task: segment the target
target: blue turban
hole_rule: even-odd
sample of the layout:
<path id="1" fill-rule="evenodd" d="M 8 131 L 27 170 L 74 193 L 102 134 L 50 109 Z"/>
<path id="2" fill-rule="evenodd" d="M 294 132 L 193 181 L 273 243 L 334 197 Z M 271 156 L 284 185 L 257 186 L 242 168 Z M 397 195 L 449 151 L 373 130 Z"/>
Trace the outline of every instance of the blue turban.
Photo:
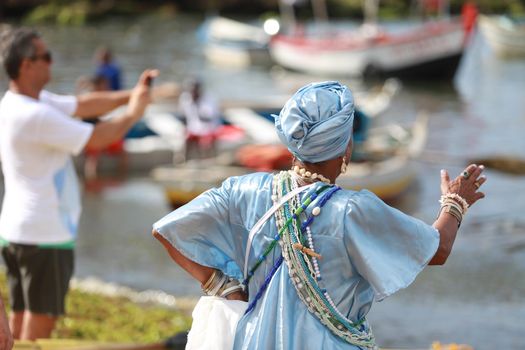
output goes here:
<path id="1" fill-rule="evenodd" d="M 352 130 L 354 111 L 354 103 L 352 94 L 347 87 L 337 82 L 329 81 L 330 82 L 312 83 L 298 90 L 287 102 L 279 115 L 275 117 L 275 124 L 279 138 L 288 148 L 295 157 L 302 161 L 314 163 L 335 158 L 344 155 L 349 142 L 352 136 Z"/>

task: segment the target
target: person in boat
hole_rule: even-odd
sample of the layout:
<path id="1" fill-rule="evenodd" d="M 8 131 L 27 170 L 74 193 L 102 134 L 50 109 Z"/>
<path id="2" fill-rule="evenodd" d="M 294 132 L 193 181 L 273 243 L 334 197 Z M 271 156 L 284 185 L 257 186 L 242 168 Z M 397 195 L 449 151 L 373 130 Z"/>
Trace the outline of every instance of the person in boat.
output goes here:
<path id="1" fill-rule="evenodd" d="M 99 76 L 103 77 L 107 80 L 108 84 L 108 89 L 113 91 L 117 91 L 123 89 L 122 78 L 122 72 L 121 68 L 117 62 L 113 59 L 113 55 L 109 47 L 101 46 L 96 50 L 94 58 L 96 66 L 94 76 Z"/>
<path id="2" fill-rule="evenodd" d="M 198 78 L 189 78 L 184 84 L 184 89 L 179 98 L 179 107 L 186 123 L 186 137 L 185 158 L 190 159 L 196 155 L 199 159 L 215 155 L 215 144 L 218 130 L 221 124 L 221 118 L 220 111 L 217 104 L 213 98 L 203 92 L 203 84 Z"/>
<path id="3" fill-rule="evenodd" d="M 96 49 L 94 56 L 95 68 L 95 72 L 87 84 L 89 91 L 117 91 L 123 89 L 122 78 L 122 70 L 120 66 L 114 59 L 113 53 L 109 47 L 105 46 L 101 46 Z M 101 150 L 98 150 L 87 147 L 84 152 L 85 157 L 84 164 L 84 175 L 89 184 L 91 180 L 96 180 L 98 176 L 98 166 L 101 154 L 106 154 L 117 158 L 118 164 L 118 172 L 120 176 L 125 176 L 127 172 L 127 156 L 124 150 L 124 137 Z M 96 124 L 99 119 L 95 117 L 86 121 L 91 123 Z"/>
<path id="4" fill-rule="evenodd" d="M 233 349 L 376 349 L 374 337 L 366 316 L 374 302 L 382 300 L 410 284 L 426 265 L 442 265 L 447 260 L 463 217 L 468 208 L 485 196 L 478 188 L 487 180 L 482 174 L 484 166 L 472 164 L 451 181 L 446 170 L 441 171 L 441 205 L 434 223 L 430 225 L 389 206 L 368 190 L 357 191 L 345 190 L 336 185 L 336 178 L 346 171 L 352 152 L 352 131 L 355 108 L 351 90 L 337 82 L 322 82 L 304 86 L 288 101 L 275 120 L 276 130 L 281 140 L 295 157 L 291 169 L 274 174 L 261 172 L 226 179 L 221 187 L 208 190 L 189 203 L 165 216 L 153 225 L 153 234 L 164 246 L 172 258 L 202 285 L 205 293 L 231 299 L 248 301 L 246 312 L 237 324 Z M 249 232 L 273 205 L 276 211 L 259 230 Z"/>
<path id="5" fill-rule="evenodd" d="M 86 147 L 101 149 L 121 138 L 142 115 L 150 100 L 148 80 L 159 73 L 155 70 L 145 70 L 132 90 L 115 92 L 107 91 L 90 93 L 78 96 L 57 95 L 44 89 L 51 78 L 52 55 L 43 39 L 36 31 L 28 28 L 17 28 L 6 34 L 0 40 L 2 62 L 9 79 L 9 89 L 0 101 L 0 158 L 5 181 L 5 191 L 0 218 L 0 246 L 7 270 L 11 309 L 9 323 L 15 339 L 31 340 L 50 337 L 57 320 L 65 311 L 65 298 L 73 272 L 75 242 L 81 207 L 78 183 L 71 156 L 77 155 Z M 82 121 L 108 112 L 126 103 L 128 108 L 122 114 L 94 125 Z"/>

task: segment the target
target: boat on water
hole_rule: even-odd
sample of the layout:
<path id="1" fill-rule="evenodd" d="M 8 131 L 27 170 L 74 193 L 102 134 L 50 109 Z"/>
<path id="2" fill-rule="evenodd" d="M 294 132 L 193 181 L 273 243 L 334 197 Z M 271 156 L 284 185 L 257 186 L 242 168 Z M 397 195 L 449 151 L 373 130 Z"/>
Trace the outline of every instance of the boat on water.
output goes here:
<path id="1" fill-rule="evenodd" d="M 177 116 L 178 112 L 176 102 L 170 99 L 156 101 L 147 108 L 143 121 L 146 127 L 156 135 L 128 138 L 124 142 L 124 149 L 128 158 L 127 163 L 130 171 L 144 172 L 162 164 L 179 163 L 184 159 L 185 135 L 185 125 Z M 289 96 L 279 96 L 272 98 L 266 98 L 262 100 L 244 100 L 234 99 L 220 101 L 224 124 L 218 132 L 218 138 L 217 147 L 218 153 L 228 153 L 242 145 L 249 144 L 265 144 L 280 143 L 275 131 L 271 114 L 279 113 L 280 109 L 285 103 Z M 356 93 L 356 98 L 359 102 L 358 107 L 369 117 L 374 118 L 386 111 L 400 88 L 400 81 L 390 79 L 370 90 Z M 115 159 L 110 157 L 100 157 L 100 169 L 114 169 Z"/>
<path id="2" fill-rule="evenodd" d="M 414 160 L 421 152 L 425 145 L 427 134 L 427 115 L 420 115 L 412 126 L 405 128 L 398 125 L 392 125 L 370 130 L 370 138 L 362 145 L 360 161 L 350 163 L 348 173 L 340 176 L 337 181 L 340 186 L 347 189 L 356 190 L 367 189 L 377 194 L 381 199 L 388 200 L 393 199 L 402 193 L 418 175 Z M 239 165 L 239 156 L 236 162 L 232 162 L 232 157 L 225 157 L 221 159 L 214 159 L 191 161 L 174 166 L 163 166 L 155 168 L 151 174 L 152 178 L 164 188 L 166 197 L 174 209 L 186 203 L 208 189 L 219 186 L 227 177 L 241 175 L 256 171 L 252 168 Z M 261 157 L 270 153 L 275 155 L 274 159 L 279 158 L 286 168 L 291 162 L 291 155 L 283 154 L 284 146 L 273 144 L 271 145 L 261 145 L 259 150 L 254 150 L 252 144 L 248 152 L 261 163 Z M 242 154 L 242 147 L 238 152 Z"/>
<path id="3" fill-rule="evenodd" d="M 364 24 L 356 28 L 347 29 L 331 26 L 307 28 L 293 28 L 289 32 L 276 34 L 270 41 L 270 54 L 275 62 L 288 69 L 304 72 L 323 75 L 355 76 L 380 75 L 411 77 L 449 77 L 453 76 L 466 45 L 470 27 L 461 18 L 445 17 L 411 23 L 395 30 L 390 30 L 378 24 L 375 15 L 365 16 Z M 377 13 L 377 9 L 368 12 Z"/>
<path id="4" fill-rule="evenodd" d="M 521 57 L 525 56 L 525 19 L 518 20 L 514 20 L 507 16 L 499 16 L 501 15 L 491 16 L 481 15 L 478 20 L 481 33 L 483 34 L 492 50 L 494 50 L 500 57 Z"/>
<path id="5" fill-rule="evenodd" d="M 143 126 L 124 140 L 123 149 L 126 159 L 126 172 L 131 173 L 141 173 L 148 172 L 155 167 L 164 164 L 178 164 L 184 160 L 185 146 L 185 125 L 177 116 L 178 112 L 176 100 L 167 97 L 149 105 L 141 122 Z M 278 114 L 289 96 L 278 96 L 261 100 L 242 100 L 236 99 L 224 100 L 220 103 L 224 122 L 217 134 L 217 151 L 226 156 L 242 145 L 251 144 L 276 144 L 280 143 L 274 128 L 271 114 Z M 356 98 L 359 102 L 358 107 L 369 117 L 374 118 L 386 111 L 400 88 L 400 81 L 390 79 L 370 90 L 356 93 Z M 106 175 L 118 172 L 118 154 L 109 154 L 102 152 L 99 158 L 97 167 L 101 174 Z M 83 170 L 84 156 L 75 158 L 76 165 L 79 170 Z M 110 114 L 117 115 L 125 111 L 123 107 Z"/>
<path id="6" fill-rule="evenodd" d="M 241 67 L 246 67 L 252 65 L 266 65 L 270 64 L 271 60 L 268 49 L 268 44 L 270 40 L 270 35 L 264 29 L 264 25 L 246 23 L 220 16 L 216 16 L 206 19 L 199 31 L 200 37 L 204 44 L 204 54 L 208 61 L 220 66 Z"/>

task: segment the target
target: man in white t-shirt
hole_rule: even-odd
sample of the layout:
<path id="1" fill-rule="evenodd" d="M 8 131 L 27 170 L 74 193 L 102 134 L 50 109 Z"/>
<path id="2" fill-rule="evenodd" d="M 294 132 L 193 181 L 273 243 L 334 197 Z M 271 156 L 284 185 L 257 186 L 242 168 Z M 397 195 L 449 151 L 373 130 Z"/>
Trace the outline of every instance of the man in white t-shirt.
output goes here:
<path id="1" fill-rule="evenodd" d="M 145 70 L 135 87 L 129 91 L 91 93 L 79 96 L 61 96 L 43 90 L 51 77 L 51 53 L 37 32 L 25 27 L 10 32 L 8 37 L 2 40 L 2 62 L 10 80 L 9 89 L 0 102 L 0 158 L 5 181 L 5 191 L 0 219 L 0 238 L 3 244 L 2 252 L 7 268 L 11 308 L 9 323 L 15 339 L 32 339 L 49 337 L 59 316 L 64 313 L 64 300 L 73 271 L 73 251 L 80 212 L 80 196 L 76 175 L 72 166 L 71 155 L 77 155 L 87 146 L 100 149 L 123 137 L 133 124 L 140 119 L 150 99 L 149 92 L 149 82 L 158 72 L 154 70 Z M 95 125 L 84 122 L 79 119 L 100 115 L 127 103 L 126 113 Z"/>

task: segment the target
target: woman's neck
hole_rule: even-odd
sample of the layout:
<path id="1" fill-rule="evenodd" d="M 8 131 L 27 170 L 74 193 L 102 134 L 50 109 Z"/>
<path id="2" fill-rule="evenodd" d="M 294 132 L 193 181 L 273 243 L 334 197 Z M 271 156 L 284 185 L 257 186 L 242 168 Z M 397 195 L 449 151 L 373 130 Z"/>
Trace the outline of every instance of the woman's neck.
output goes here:
<path id="1" fill-rule="evenodd" d="M 306 181 L 312 182 L 315 181 L 321 181 L 331 183 L 333 184 L 340 173 L 339 166 L 335 165 L 339 163 L 335 160 L 330 160 L 319 163 L 303 163 L 295 159 L 292 165 L 292 170 L 300 177 Z"/>

